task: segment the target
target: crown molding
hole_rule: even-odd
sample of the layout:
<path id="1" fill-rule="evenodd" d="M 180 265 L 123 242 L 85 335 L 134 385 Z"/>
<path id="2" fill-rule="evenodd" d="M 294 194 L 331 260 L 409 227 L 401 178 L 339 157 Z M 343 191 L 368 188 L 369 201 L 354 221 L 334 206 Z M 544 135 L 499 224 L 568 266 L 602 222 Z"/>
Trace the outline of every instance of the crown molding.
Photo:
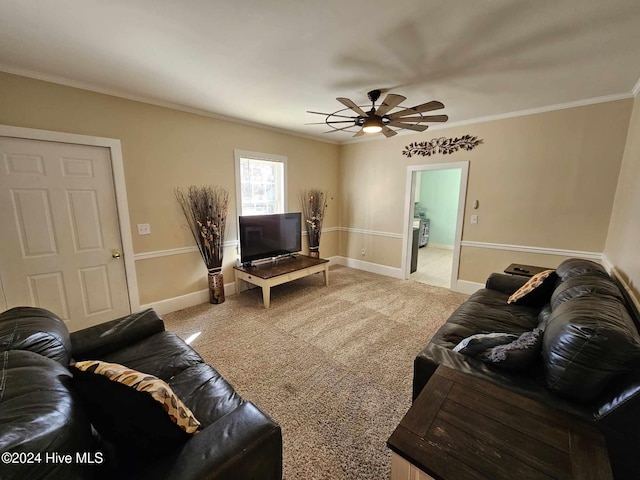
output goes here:
<path id="1" fill-rule="evenodd" d="M 449 124 L 440 124 L 429 130 L 438 130 L 442 129 L 469 125 L 499 120 L 532 115 L 554 111 L 580 107 L 609 102 L 633 98 L 633 93 L 624 93 L 598 97 L 551 105 L 529 109 L 482 117 L 465 121 L 453 122 Z"/>
<path id="2" fill-rule="evenodd" d="M 637 95 L 640 88 L 640 79 L 635 87 L 633 92 L 604 96 L 564 103 L 511 112 L 455 122 L 433 125 L 429 125 L 429 132 L 483 123 L 499 120 L 507 119 L 573 108 L 633 98 Z M 340 145 L 358 143 L 368 141 L 380 141 L 385 140 L 380 138 L 367 138 L 361 137 L 356 139 L 344 141 Z M 397 133 L 401 135 L 404 133 L 411 136 L 424 135 L 425 131 L 420 133 L 406 131 Z"/>
<path id="3" fill-rule="evenodd" d="M 105 88 L 84 82 L 80 82 L 66 78 L 15 67 L 0 63 L 0 71 L 11 74 L 62 85 L 152 105 L 171 109 L 233 123 L 306 139 L 336 145 L 343 145 L 364 142 L 385 140 L 380 138 L 371 138 L 361 137 L 354 139 L 339 141 L 306 134 L 249 121 L 183 105 L 134 94 L 114 89 Z M 444 124 L 430 125 L 429 132 L 434 131 L 530 115 L 620 100 L 637 97 L 640 92 L 640 78 L 631 92 L 604 96 L 545 106 L 529 109 L 493 115 Z M 414 136 L 420 133 L 405 131 L 397 133 Z"/>

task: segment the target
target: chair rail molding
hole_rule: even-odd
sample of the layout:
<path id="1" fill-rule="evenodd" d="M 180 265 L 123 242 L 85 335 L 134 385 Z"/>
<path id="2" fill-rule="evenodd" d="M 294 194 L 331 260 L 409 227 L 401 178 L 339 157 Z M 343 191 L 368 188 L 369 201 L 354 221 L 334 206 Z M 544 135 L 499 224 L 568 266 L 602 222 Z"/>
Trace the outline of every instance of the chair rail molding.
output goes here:
<path id="1" fill-rule="evenodd" d="M 199 253 L 197 246 L 190 246 L 188 247 L 181 247 L 170 249 L 142 252 L 134 254 L 135 261 L 157 258 L 166 256 L 179 255 L 191 253 Z M 223 243 L 223 248 L 239 247 L 239 240 L 231 240 Z M 340 227 L 328 227 L 323 229 L 323 233 L 327 233 L 341 230 Z M 307 231 L 302 232 L 302 236 L 307 236 Z"/>
<path id="2" fill-rule="evenodd" d="M 562 256 L 573 257 L 577 257 L 602 261 L 603 257 L 602 253 L 582 251 L 547 248 L 548 247 L 540 247 L 516 245 L 482 242 L 462 240 L 461 245 L 463 247 L 469 247 L 522 252 Z"/>
<path id="3" fill-rule="evenodd" d="M 190 253 L 199 253 L 198 246 L 190 246 L 188 247 L 181 247 L 177 248 L 153 251 L 143 252 L 134 254 L 134 259 L 135 261 L 150 259 L 168 256 L 185 254 Z M 235 240 L 223 242 L 223 248 L 236 247 L 239 243 Z"/>
<path id="4" fill-rule="evenodd" d="M 404 234 L 400 233 L 388 232 L 371 230 L 363 229 L 348 227 L 339 227 L 340 231 L 359 234 L 377 236 L 392 238 L 402 239 Z"/>

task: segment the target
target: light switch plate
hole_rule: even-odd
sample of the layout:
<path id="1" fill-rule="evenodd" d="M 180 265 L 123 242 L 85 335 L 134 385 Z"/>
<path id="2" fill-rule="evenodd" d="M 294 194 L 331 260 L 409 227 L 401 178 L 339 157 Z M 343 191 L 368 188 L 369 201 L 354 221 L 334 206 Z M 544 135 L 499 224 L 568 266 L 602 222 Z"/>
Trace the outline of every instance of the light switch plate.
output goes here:
<path id="1" fill-rule="evenodd" d="M 473 224 L 477 224 L 478 222 L 478 215 L 471 215 L 470 220 L 472 225 Z"/>
<path id="2" fill-rule="evenodd" d="M 150 224 L 137 224 L 137 227 L 138 235 L 147 235 L 151 233 Z"/>

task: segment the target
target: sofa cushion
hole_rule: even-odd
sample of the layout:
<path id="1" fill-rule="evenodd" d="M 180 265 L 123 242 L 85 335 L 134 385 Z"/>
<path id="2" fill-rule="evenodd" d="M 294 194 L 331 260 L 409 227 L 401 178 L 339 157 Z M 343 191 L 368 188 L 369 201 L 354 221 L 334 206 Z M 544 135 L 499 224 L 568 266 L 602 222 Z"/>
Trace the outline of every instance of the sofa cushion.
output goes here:
<path id="1" fill-rule="evenodd" d="M 526 305 L 534 307 L 541 307 L 549 302 L 557 277 L 553 269 L 549 269 L 534 275 L 521 287 L 508 298 L 507 304 L 517 303 L 522 305 Z"/>
<path id="2" fill-rule="evenodd" d="M 154 376 L 136 371 L 121 365 L 98 361 L 84 361 L 71 365 L 74 385 L 86 403 L 90 418 L 97 431 L 114 445 L 120 458 L 127 462 L 143 459 L 157 457 L 174 449 L 188 440 L 200 424 L 189 410 L 166 383 Z"/>
<path id="3" fill-rule="evenodd" d="M 553 310 L 548 320 L 543 341 L 542 353 L 547 386 L 551 391 L 580 402 L 588 402 L 594 399 L 614 377 L 629 371 L 640 358 L 640 336 L 623 304 L 611 296 L 590 295 L 571 299 L 566 301 Z"/>
<path id="4" fill-rule="evenodd" d="M 489 333 L 498 332 L 519 335 L 534 328 L 538 325 L 538 317 L 539 309 L 516 304 L 506 304 L 508 295 L 491 289 L 481 289 L 471 295 L 467 301 L 460 305 L 447 321 L 435 334 L 432 341 L 447 348 L 452 349 L 465 338 L 478 333 Z"/>
<path id="5" fill-rule="evenodd" d="M 569 278 L 561 283 L 553 292 L 551 298 L 551 307 L 554 309 L 564 302 L 570 299 L 584 296 L 595 295 L 601 295 L 610 296 L 623 302 L 624 298 L 622 293 L 616 284 L 611 280 L 600 275 L 586 274 Z"/>
<path id="6" fill-rule="evenodd" d="M 525 332 L 513 341 L 490 348 L 480 353 L 477 357 L 485 362 L 497 367 L 509 370 L 522 370 L 527 368 L 539 359 L 543 336 L 543 331 L 537 328 L 529 332 Z"/>
<path id="7" fill-rule="evenodd" d="M 45 309 L 32 307 L 15 307 L 0 314 L 0 351 L 13 350 L 21 350 L 30 351 L 51 359 L 65 366 L 69 363 L 71 356 L 71 344 L 68 330 L 65 323 L 55 314 Z"/>
<path id="8" fill-rule="evenodd" d="M 70 464 L 45 462 L 45 452 L 55 452 L 61 455 L 71 454 L 75 456 L 75 452 L 91 452 L 93 447 L 90 423 L 82 402 L 73 388 L 70 371 L 55 361 L 25 349 L 0 352 L 0 452 L 30 452 L 34 453 L 41 452 L 40 462 L 28 463 L 0 464 L 0 477 L 4 480 L 41 479 L 50 478 L 71 479 L 82 478 L 86 467 L 86 478 L 92 478 L 91 471 L 99 466 L 88 467 L 74 462 Z"/>
<path id="9" fill-rule="evenodd" d="M 556 273 L 561 281 L 565 281 L 569 278 L 585 274 L 601 276 L 609 279 L 609 276 L 604 268 L 600 265 L 592 261 L 583 259 L 573 258 L 563 261 L 556 269 Z"/>

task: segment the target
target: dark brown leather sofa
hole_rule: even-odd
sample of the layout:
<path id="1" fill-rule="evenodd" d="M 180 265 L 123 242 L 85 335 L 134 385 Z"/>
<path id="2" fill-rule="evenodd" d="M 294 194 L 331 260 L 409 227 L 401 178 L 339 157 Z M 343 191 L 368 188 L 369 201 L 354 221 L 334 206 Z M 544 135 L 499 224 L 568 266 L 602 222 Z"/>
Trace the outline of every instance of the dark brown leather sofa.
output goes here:
<path id="1" fill-rule="evenodd" d="M 560 264 L 556 270 L 558 276 L 548 303 L 537 306 L 507 304 L 507 298 L 526 282 L 526 278 L 493 273 L 487 280 L 486 287 L 475 293 L 452 314 L 414 361 L 413 396 L 414 400 L 440 364 L 486 379 L 563 411 L 596 422 L 605 434 L 614 475 L 617 480 L 640 479 L 640 341 L 638 312 L 618 284 L 600 265 L 587 260 L 571 259 Z M 458 343 L 471 335 L 498 332 L 520 335 L 535 328 L 544 329 L 541 349 L 532 365 L 517 371 L 502 369 L 476 358 L 452 351 Z"/>
<path id="2" fill-rule="evenodd" d="M 253 404 L 242 399 L 224 378 L 179 337 L 165 330 L 162 319 L 151 309 L 70 334 L 62 321 L 52 313 L 38 308 L 18 307 L 0 314 L 0 451 L 3 461 L 0 465 L 0 479 L 127 479 L 256 479 L 273 480 L 282 478 L 282 440 L 280 427 Z M 179 447 L 131 470 L 114 460 L 113 448 L 92 429 L 86 405 L 73 384 L 69 363 L 84 359 L 101 360 L 122 365 L 163 379 L 201 422 L 200 431 Z"/>

